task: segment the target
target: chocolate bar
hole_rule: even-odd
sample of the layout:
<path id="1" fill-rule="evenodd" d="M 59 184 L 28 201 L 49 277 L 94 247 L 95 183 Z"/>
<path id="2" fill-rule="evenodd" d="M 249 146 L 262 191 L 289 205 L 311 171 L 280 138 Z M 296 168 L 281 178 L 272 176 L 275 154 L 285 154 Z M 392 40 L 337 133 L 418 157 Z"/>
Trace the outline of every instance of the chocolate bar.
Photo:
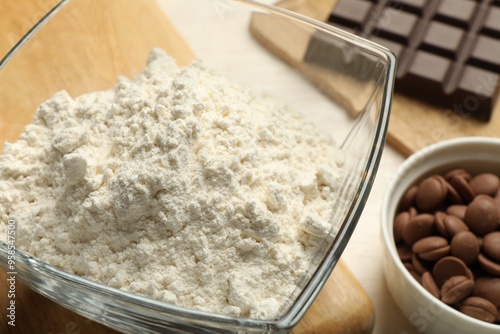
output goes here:
<path id="1" fill-rule="evenodd" d="M 456 111 L 465 117 L 471 117 L 485 122 L 489 121 L 497 99 L 500 70 L 500 0 L 338 0 L 327 22 L 331 24 L 373 41 L 390 49 L 398 58 L 395 91 L 411 96 L 425 102 Z M 305 58 L 305 62 L 315 62 L 320 54 L 324 63 L 329 51 L 325 38 L 311 38 Z"/>

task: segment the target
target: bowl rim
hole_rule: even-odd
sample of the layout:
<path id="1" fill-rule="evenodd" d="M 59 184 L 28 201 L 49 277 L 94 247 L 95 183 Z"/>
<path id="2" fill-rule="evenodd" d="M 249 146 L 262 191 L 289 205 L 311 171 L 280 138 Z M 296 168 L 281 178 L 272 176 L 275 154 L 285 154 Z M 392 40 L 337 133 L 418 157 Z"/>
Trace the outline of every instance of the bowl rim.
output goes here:
<path id="1" fill-rule="evenodd" d="M 382 200 L 381 217 L 381 232 L 383 241 L 383 245 L 389 255 L 389 259 L 385 256 L 384 261 L 390 260 L 409 285 L 413 288 L 415 293 L 424 298 L 429 302 L 438 302 L 442 305 L 441 309 L 450 317 L 457 321 L 465 322 L 478 327 L 476 329 L 500 330 L 500 324 L 492 324 L 470 317 L 447 305 L 441 302 L 415 280 L 404 266 L 398 255 L 393 237 L 393 218 L 396 211 L 397 203 L 394 197 L 394 192 L 401 187 L 400 184 L 403 179 L 408 178 L 412 183 L 426 175 L 433 169 L 429 165 L 422 167 L 425 162 L 432 161 L 441 154 L 446 151 L 461 148 L 468 148 L 470 149 L 480 147 L 485 149 L 491 146 L 500 150 L 500 138 L 486 137 L 458 137 L 437 142 L 423 148 L 409 156 L 400 166 L 397 170 L 395 176 L 386 190 Z M 464 160 L 458 156 L 454 156 L 456 161 Z M 414 170 L 421 170 L 418 173 Z M 495 159 L 500 162 L 500 158 Z"/>
<path id="2" fill-rule="evenodd" d="M 21 49 L 23 45 L 27 43 L 31 37 L 61 9 L 64 5 L 73 0 L 61 0 L 44 15 L 26 32 L 2 58 L 0 58 L 0 71 L 4 67 L 15 54 Z"/>

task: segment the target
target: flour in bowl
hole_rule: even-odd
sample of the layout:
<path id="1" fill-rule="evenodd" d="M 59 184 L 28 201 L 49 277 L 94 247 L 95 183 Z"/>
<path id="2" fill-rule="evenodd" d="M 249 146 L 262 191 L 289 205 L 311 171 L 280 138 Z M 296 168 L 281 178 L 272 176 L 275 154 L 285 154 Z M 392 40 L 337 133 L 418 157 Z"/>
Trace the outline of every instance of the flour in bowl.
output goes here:
<path id="1" fill-rule="evenodd" d="M 5 239 L 8 219 L 17 222 L 17 249 L 71 273 L 120 289 L 181 306 L 219 313 L 265 319 L 277 316 L 308 269 L 322 239 L 337 228 L 328 221 L 342 174 L 342 166 L 338 148 L 329 137 L 320 133 L 300 116 L 269 97 L 253 94 L 249 90 L 207 70 L 201 62 L 181 68 L 161 50 L 155 49 L 149 54 L 146 69 L 134 80 L 120 78 L 112 90 L 87 94 L 73 99 L 63 90 L 41 105 L 17 142 L 5 144 L 0 160 L 0 238 Z"/>

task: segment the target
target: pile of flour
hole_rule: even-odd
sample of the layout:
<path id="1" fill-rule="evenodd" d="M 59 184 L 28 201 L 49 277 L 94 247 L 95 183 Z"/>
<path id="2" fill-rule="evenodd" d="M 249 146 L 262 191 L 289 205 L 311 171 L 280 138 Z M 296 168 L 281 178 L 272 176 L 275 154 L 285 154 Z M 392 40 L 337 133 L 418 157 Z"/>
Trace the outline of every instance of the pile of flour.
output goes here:
<path id="1" fill-rule="evenodd" d="M 262 319 L 276 317 L 308 268 L 322 238 L 337 227 L 329 224 L 329 214 L 343 173 L 338 151 L 331 139 L 319 133 L 300 116 L 268 97 L 253 94 L 247 89 L 209 71 L 199 61 L 183 69 L 162 51 L 155 49 L 149 54 L 146 69 L 134 80 L 120 78 L 112 90 L 87 94 L 73 99 L 62 90 L 39 107 L 33 120 L 16 143 L 6 143 L 0 159 L 0 238 L 5 240 L 8 219 L 17 222 L 17 248 L 64 270 L 110 286 L 177 305 L 214 312 Z"/>

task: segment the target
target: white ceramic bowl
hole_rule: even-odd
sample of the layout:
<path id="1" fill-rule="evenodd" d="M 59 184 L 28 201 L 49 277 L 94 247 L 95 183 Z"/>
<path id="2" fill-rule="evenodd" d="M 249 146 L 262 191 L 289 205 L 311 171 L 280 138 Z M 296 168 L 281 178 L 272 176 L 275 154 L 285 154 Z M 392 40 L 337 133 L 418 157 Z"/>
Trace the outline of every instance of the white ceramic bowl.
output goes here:
<path id="1" fill-rule="evenodd" d="M 466 333 L 481 334 L 500 333 L 500 325 L 486 323 L 465 315 L 441 302 L 433 296 L 414 279 L 403 265 L 398 256 L 393 236 L 393 222 L 400 198 L 409 187 L 429 175 L 444 172 L 453 168 L 463 168 L 474 174 L 481 172 L 491 172 L 500 175 L 500 139 L 477 137 L 470 137 L 448 140 L 431 145 L 417 152 L 411 156 L 402 164 L 393 180 L 385 193 L 381 215 L 382 233 L 384 252 L 383 263 L 386 282 L 392 297 L 409 321 L 416 329 L 418 333 L 442 334 L 447 333 L 459 334 Z"/>

